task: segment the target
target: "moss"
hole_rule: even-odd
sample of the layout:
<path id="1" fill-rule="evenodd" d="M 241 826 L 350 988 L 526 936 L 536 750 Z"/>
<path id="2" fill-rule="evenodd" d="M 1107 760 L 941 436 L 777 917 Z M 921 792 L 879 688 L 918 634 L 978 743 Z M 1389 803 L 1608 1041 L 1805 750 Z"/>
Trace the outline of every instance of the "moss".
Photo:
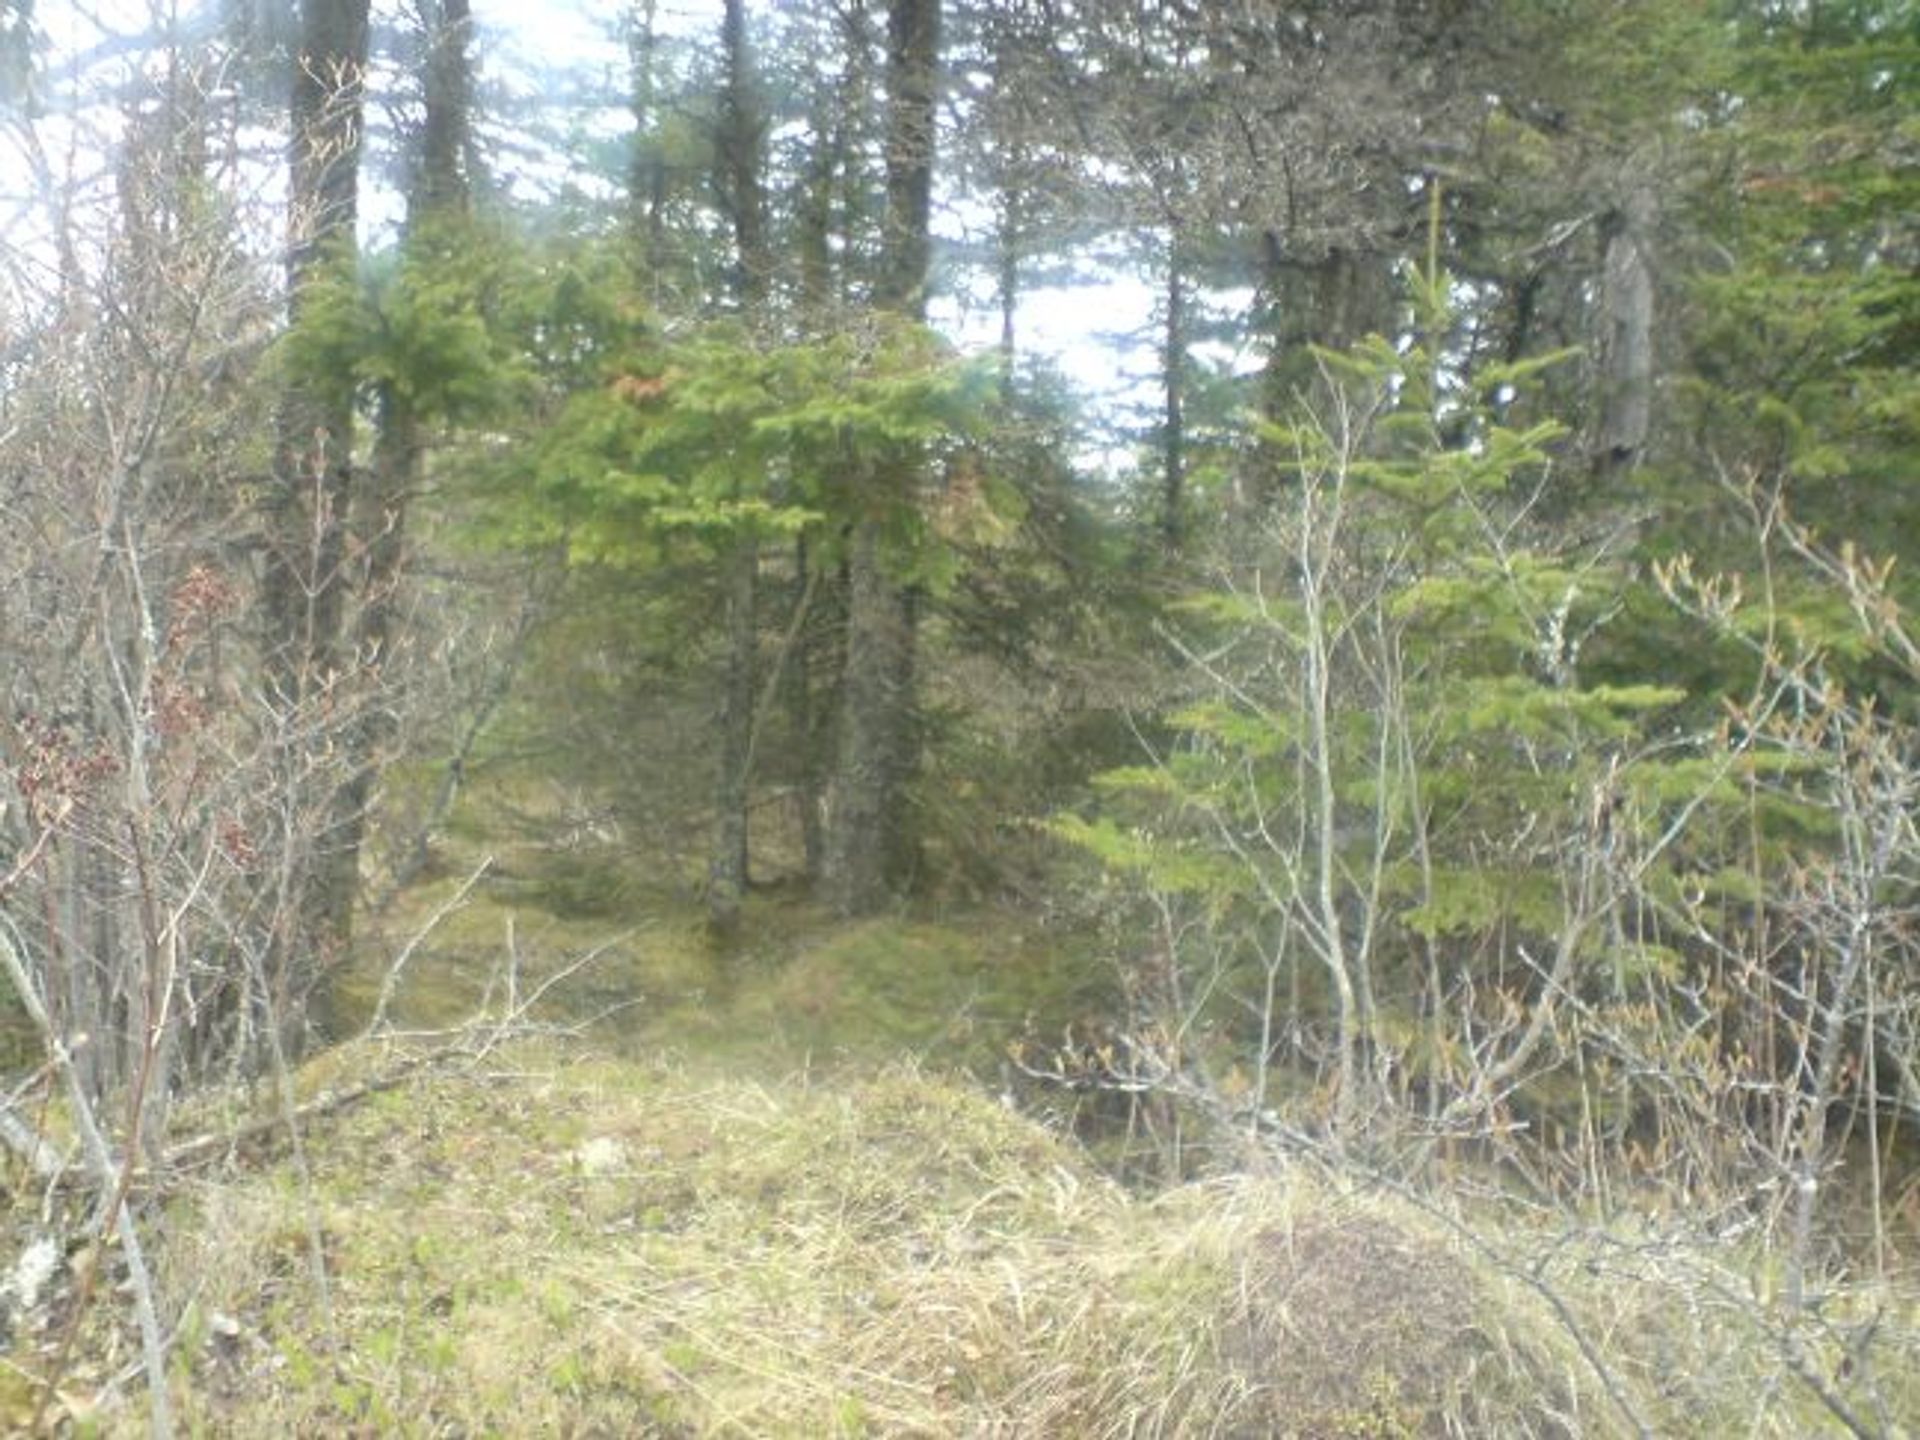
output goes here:
<path id="1" fill-rule="evenodd" d="M 1048 936 L 1037 939 L 1010 932 L 1004 918 L 987 911 L 968 920 L 943 923 L 890 916 L 831 931 L 797 950 L 778 972 L 737 998 L 732 1015 L 737 1025 L 779 1034 L 790 1048 L 817 1055 L 875 1057 L 910 1055 L 932 1064 L 965 1068 L 987 1075 L 995 1074 L 1010 1042 L 1030 1026 L 1056 1029 L 1108 1000 L 1112 976 L 1073 945 Z"/>

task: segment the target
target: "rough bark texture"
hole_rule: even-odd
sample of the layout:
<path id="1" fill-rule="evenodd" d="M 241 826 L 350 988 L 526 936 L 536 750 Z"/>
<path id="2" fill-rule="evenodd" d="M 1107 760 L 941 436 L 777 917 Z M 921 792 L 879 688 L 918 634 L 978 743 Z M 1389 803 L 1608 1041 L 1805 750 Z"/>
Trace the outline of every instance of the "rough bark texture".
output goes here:
<path id="1" fill-rule="evenodd" d="M 765 126 L 754 91 L 744 0 L 726 0 L 722 23 L 722 44 L 725 72 L 720 133 L 718 137 L 718 197 L 734 233 L 734 271 L 731 287 L 736 301 L 750 317 L 766 300 L 770 276 L 763 174 Z"/>
<path id="2" fill-rule="evenodd" d="M 931 247 L 930 217 L 935 139 L 938 72 L 937 65 L 941 15 L 940 0 L 895 0 L 889 9 L 887 46 L 886 193 L 883 254 L 874 296 L 879 307 L 916 320 L 924 319 Z"/>
<path id="3" fill-rule="evenodd" d="M 876 514 L 856 521 L 851 545 L 845 668 L 835 767 L 829 791 L 822 880 L 826 900 L 843 915 L 869 913 L 884 903 L 892 888 L 913 869 L 911 837 L 905 814 L 905 787 L 915 763 L 914 697 L 915 598 L 884 562 L 881 519 Z M 874 292 L 878 305 L 910 320 L 924 318 L 930 247 L 929 223 L 935 141 L 940 0 L 895 0 L 889 11 L 887 64 L 886 195 L 883 254 Z M 909 503 L 918 479 L 919 456 L 905 451 L 886 464 L 879 479 L 883 505 Z"/>
<path id="4" fill-rule="evenodd" d="M 823 876 L 827 900 L 839 914 L 867 914 L 882 905 L 906 863 L 902 784 L 911 719 L 914 635 L 913 610 L 903 587 L 884 570 L 877 524 L 867 522 L 856 528 L 850 560 L 846 653 L 835 769 L 831 783 L 824 839 Z"/>

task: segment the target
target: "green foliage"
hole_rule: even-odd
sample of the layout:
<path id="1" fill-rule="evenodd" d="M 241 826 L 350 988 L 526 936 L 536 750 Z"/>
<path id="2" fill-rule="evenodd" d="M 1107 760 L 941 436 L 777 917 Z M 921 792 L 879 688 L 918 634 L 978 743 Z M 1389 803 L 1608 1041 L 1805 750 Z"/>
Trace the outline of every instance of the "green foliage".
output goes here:
<path id="1" fill-rule="evenodd" d="M 1736 5 L 1739 107 L 1714 137 L 1724 148 L 1726 181 L 1700 218 L 1730 262 L 1704 268 L 1693 281 L 1689 314 L 1692 351 L 1685 393 L 1716 472 L 1740 485 L 1753 481 L 1784 493 L 1795 514 L 1831 537 L 1862 540 L 1882 552 L 1912 555 L 1920 545 L 1913 456 L 1920 451 L 1920 273 L 1913 264 L 1920 210 L 1920 104 L 1920 22 L 1909 4 L 1865 0 L 1800 9 L 1754 4 Z"/>
<path id="2" fill-rule="evenodd" d="M 1254 889 L 1244 868 L 1230 856 L 1208 847 L 1196 837 L 1159 833 L 1139 827 L 1125 827 L 1104 816 L 1089 820 L 1069 815 L 1056 818 L 1051 827 L 1056 836 L 1087 851 L 1106 868 L 1159 892 L 1174 895 L 1193 895 L 1215 904 L 1249 897 Z M 1164 778 L 1152 787 L 1157 790 L 1173 790 L 1176 783 Z"/>
<path id="3" fill-rule="evenodd" d="M 769 345 L 736 326 L 717 325 L 671 340 L 641 330 L 601 341 L 594 374 L 569 386 L 553 417 L 527 445 L 517 467 L 529 480 L 503 502 L 509 533 L 518 543 L 565 543 L 576 561 L 623 566 L 647 564 L 684 543 L 705 549 L 743 535 L 765 538 L 804 533 L 816 540 L 822 563 L 833 563 L 843 531 L 854 518 L 878 518 L 898 575 L 940 591 L 953 582 L 959 560 L 934 521 L 935 500 L 910 482 L 915 453 L 956 464 L 983 422 L 991 375 L 983 365 L 956 360 L 930 331 L 879 321 L 871 329 L 810 341 Z M 1017 497 L 990 485 L 982 488 L 988 515 L 1017 516 Z"/>
<path id="4" fill-rule="evenodd" d="M 1487 402 L 1545 367 L 1512 367 L 1471 382 L 1441 362 L 1450 280 L 1437 272 L 1414 287 L 1422 337 L 1405 350 L 1377 340 L 1322 362 L 1358 432 L 1309 415 L 1266 431 L 1269 452 L 1293 457 L 1263 525 L 1264 544 L 1240 553 L 1228 585 L 1183 598 L 1178 607 L 1199 693 L 1163 717 L 1172 737 L 1152 762 L 1107 772 L 1090 813 L 1058 819 L 1053 830 L 1124 886 L 1179 906 L 1196 989 L 1215 994 L 1208 1013 L 1227 1029 L 1272 1003 L 1267 961 L 1278 933 L 1321 959 L 1309 970 L 1367 967 L 1385 1025 L 1449 1002 L 1425 993 L 1435 953 L 1454 957 L 1447 981 L 1495 989 L 1534 972 L 1522 955 L 1553 954 L 1564 936 L 1597 982 L 1662 974 L 1675 958 L 1657 947 L 1621 945 L 1585 919 L 1590 869 L 1615 847 L 1642 854 L 1684 805 L 1741 802 L 1745 793 L 1690 746 L 1657 740 L 1688 693 L 1656 674 L 1588 676 L 1581 653 L 1614 619 L 1635 579 L 1618 563 L 1562 545 L 1532 512 L 1560 425 L 1505 426 Z M 1334 952 L 1326 935 L 1332 913 L 1368 953 Z"/>
<path id="5" fill-rule="evenodd" d="M 528 281 L 519 252 L 465 221 L 439 220 L 415 230 L 402 245 L 355 262 L 350 255 L 331 257 L 302 298 L 298 320 L 282 341 L 283 362 L 293 378 L 316 394 L 352 398 L 366 387 L 403 397 L 427 423 L 495 422 L 518 409 L 532 383 L 533 369 L 515 331 L 516 295 Z"/>

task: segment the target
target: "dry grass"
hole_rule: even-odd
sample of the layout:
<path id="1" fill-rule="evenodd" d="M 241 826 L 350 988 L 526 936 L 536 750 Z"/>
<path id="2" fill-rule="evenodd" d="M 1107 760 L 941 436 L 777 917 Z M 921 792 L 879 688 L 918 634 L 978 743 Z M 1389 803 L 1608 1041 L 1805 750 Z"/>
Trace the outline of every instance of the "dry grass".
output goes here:
<path id="1" fill-rule="evenodd" d="M 753 1082 L 722 1063 L 597 1058 L 551 1041 L 431 1069 L 309 1125 L 310 1191 L 282 1158 L 178 1183 L 165 1213 L 149 1211 L 169 1314 L 179 1319 L 170 1384 L 187 1433 L 244 1436 L 998 1436 L 1594 1437 L 1646 1433 L 1791 1437 L 1836 1433 L 1833 1421 L 1754 1327 L 1768 1312 L 1743 1287 L 1738 1251 L 1580 1226 L 1568 1216 L 1445 1209 L 1437 1197 L 1393 1194 L 1329 1163 L 1197 1182 L 1145 1197 L 1104 1178 L 1077 1148 L 970 1087 L 899 1066 Z M 119 1310 L 102 1292 L 56 1407 L 106 1434 L 141 1434 L 145 1426 Z M 1831 1335 L 1882 1303 L 1878 1433 L 1901 1434 L 1901 1403 L 1920 1413 L 1912 1305 L 1862 1289 L 1830 1299 Z M 355 1045 L 328 1054 L 302 1077 L 305 1094 L 394 1064 L 391 1052 Z M 0 1417 L 31 1414 L 33 1352 L 15 1349 L 21 1372 L 0 1395 Z M 1839 1376 L 1845 1357 L 1810 1331 L 1804 1359 L 1820 1374 Z M 314 1278 L 317 1235 L 327 1283 Z"/>
<path id="2" fill-rule="evenodd" d="M 1575 1217 L 1392 1192 L 1333 1162 L 1189 1184 L 1147 1198 L 1112 1183 L 1078 1147 L 987 1097 L 972 1081 L 1024 1018 L 1072 1012 L 1090 976 L 988 917 L 966 924 L 895 918 L 842 927 L 790 907 L 764 916 L 759 949 L 716 957 L 692 916 L 659 898 L 624 913 L 571 916 L 525 902 L 540 877 L 523 859 L 421 946 L 395 1015 L 426 1027 L 466 1017 L 497 974 L 511 918 L 532 988 L 620 930 L 627 936 L 553 997 L 546 1018 L 575 1021 L 624 996 L 644 1002 L 580 1039 L 498 1050 L 481 1062 L 419 1073 L 307 1128 L 311 1191 L 283 1158 L 185 1182 L 153 1222 L 167 1306 L 179 1320 L 170 1385 L 190 1433 L 243 1436 L 993 1436 L 1602 1437 L 1635 1433 L 1788 1437 L 1835 1433 L 1830 1416 L 1764 1335 L 1766 1274 L 1732 1245 L 1588 1228 Z M 1882 1393 L 1920 1415 L 1920 1313 L 1910 1297 L 1837 1290 L 1802 1358 L 1820 1374 L 1841 1377 L 1853 1361 L 1833 1339 L 1875 1323 Z M 142 1433 L 138 1394 L 116 1305 L 96 1303 L 60 1406 L 112 1435 Z M 393 1065 L 395 1053 L 363 1042 L 319 1055 L 297 1077 L 303 1101 Z M 0 1430 L 36 1403 L 25 1351 L 19 1373 L 0 1372 Z M 212 1096 L 182 1111 L 183 1126 L 216 1130 L 237 1120 Z M 406 899 L 429 914 L 460 882 L 448 876 Z M 370 1011 L 376 971 L 355 977 Z M 1903 1415 L 1868 1412 L 1892 1436 Z"/>
<path id="3" fill-rule="evenodd" d="M 183 1410 L 210 1433 L 261 1435 L 414 1434 L 961 1435 L 1052 1436 L 1197 1435 L 1610 1434 L 1605 1402 L 1537 1300 L 1497 1279 L 1418 1215 L 1305 1178 L 1220 1181 L 1141 1201 L 1098 1176 L 1072 1148 L 974 1092 L 900 1070 L 834 1087 L 757 1085 L 660 1064 L 637 1066 L 524 1051 L 481 1072 L 424 1077 L 311 1136 L 330 1277 L 330 1317 L 311 1279 L 299 1193 L 281 1170 L 205 1185 L 174 1216 L 170 1289 L 193 1299 L 176 1380 Z"/>
<path id="4" fill-rule="evenodd" d="M 529 989 L 621 934 L 540 1013 L 577 1022 L 620 1000 L 642 1002 L 579 1040 L 520 1045 L 456 1069 L 427 1070 L 307 1129 L 311 1191 L 284 1159 L 191 1180 L 153 1221 L 169 1311 L 180 1319 L 170 1383 L 190 1433 L 243 1436 L 1025 1436 L 1572 1437 L 1650 1434 L 1792 1437 L 1833 1432 L 1833 1422 L 1754 1323 L 1767 1314 L 1764 1268 L 1729 1246 L 1587 1229 L 1574 1217 L 1394 1194 L 1331 1162 L 1187 1185 L 1147 1198 L 1120 1188 L 1078 1147 L 985 1096 L 973 1081 L 1022 1023 L 1073 1014 L 1099 976 L 990 916 L 943 924 L 898 917 L 841 927 L 794 906 L 769 907 L 745 952 L 715 956 L 685 904 L 634 891 L 585 915 L 545 905 L 538 859 L 522 853 L 420 947 L 393 1014 L 402 1025 L 439 1026 L 469 1016 L 498 973 L 511 920 Z M 113 1387 L 129 1356 L 115 1305 L 97 1303 L 59 1407 L 110 1434 L 142 1433 L 137 1385 Z M 1920 1309 L 1865 1288 L 1832 1297 L 1827 1337 L 1876 1321 L 1884 1392 L 1920 1413 Z M 357 1043 L 318 1056 L 297 1077 L 301 1099 L 341 1090 L 396 1060 L 385 1047 Z M 0 1429 L 35 1405 L 31 1360 L 0 1375 Z M 408 894 L 393 921 L 402 936 L 459 886 L 452 874 Z M 1820 1374 L 1841 1375 L 1850 1358 L 1816 1332 L 1804 1357 Z M 211 1096 L 182 1112 L 182 1125 L 216 1130 L 237 1120 Z M 370 1013 L 381 971 L 353 975 L 347 998 Z M 1889 1435 L 1903 1417 L 1873 1414 Z"/>

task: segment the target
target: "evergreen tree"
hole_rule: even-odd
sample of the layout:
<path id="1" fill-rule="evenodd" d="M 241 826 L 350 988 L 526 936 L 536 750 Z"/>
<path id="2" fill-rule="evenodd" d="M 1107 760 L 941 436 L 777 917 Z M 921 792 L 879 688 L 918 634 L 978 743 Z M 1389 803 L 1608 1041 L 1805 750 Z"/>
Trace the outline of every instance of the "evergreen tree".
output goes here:
<path id="1" fill-rule="evenodd" d="M 1337 1122 L 1349 1127 L 1378 1103 L 1382 1076 L 1472 1109 L 1575 1057 L 1545 1051 L 1564 996 L 1624 1000 L 1646 966 L 1664 963 L 1632 922 L 1627 877 L 1663 861 L 1664 797 L 1684 772 L 1653 743 L 1653 724 L 1682 694 L 1657 682 L 1599 683 L 1582 672 L 1581 649 L 1616 611 L 1619 577 L 1604 555 L 1583 555 L 1535 528 L 1532 510 L 1559 426 L 1511 429 L 1492 417 L 1490 396 L 1525 382 L 1539 364 L 1487 369 L 1464 389 L 1445 364 L 1450 277 L 1436 271 L 1420 283 L 1415 310 L 1425 321 L 1409 350 L 1378 339 L 1343 357 L 1324 353 L 1323 410 L 1268 434 L 1266 454 L 1295 456 L 1267 528 L 1235 549 L 1221 584 L 1182 603 L 1191 702 L 1167 716 L 1173 736 L 1150 764 L 1114 771 L 1099 781 L 1108 805 L 1060 830 L 1180 916 L 1148 992 L 1169 1035 L 1220 1023 L 1244 1049 L 1165 1060 L 1253 1070 L 1264 1097 L 1274 1067 L 1298 1060 L 1328 1071 Z M 1480 1011 L 1490 996 L 1528 997 L 1498 1046 L 1467 1038 L 1502 1019 Z M 1323 1005 L 1334 1023 L 1330 1054 L 1286 1047 Z"/>
<path id="2" fill-rule="evenodd" d="M 1920 22 L 1904 4 L 1826 4 L 1801 11 L 1758 5 L 1739 7 L 1738 103 L 1716 136 L 1725 146 L 1725 181 L 1701 216 L 1725 260 L 1701 267 L 1690 297 L 1687 380 L 1697 427 L 1689 460 L 1735 484 L 1781 492 L 1795 515 L 1830 536 L 1905 559 L 1920 545 L 1912 472 L 1920 416 L 1913 362 L 1920 351 L 1920 232 L 1913 221 L 1920 198 L 1920 168 L 1901 148 L 1920 120 Z"/>
<path id="3" fill-rule="evenodd" d="M 722 562 L 726 638 L 719 721 L 720 741 L 714 800 L 716 815 L 708 882 L 708 921 L 723 938 L 737 930 L 741 902 L 750 877 L 749 816 L 753 739 L 756 726 L 757 596 L 760 563 L 759 536 L 745 527 Z M 716 190 L 734 231 L 732 296 L 750 330 L 768 324 L 765 308 L 772 274 L 763 173 L 765 123 L 758 106 L 743 0 L 726 0 L 721 29 L 723 73 Z M 764 481 L 748 485 L 763 490 Z"/>
<path id="4" fill-rule="evenodd" d="M 324 904 L 328 912 L 327 933 L 337 945 L 350 942 L 360 892 L 362 851 L 379 775 L 395 733 L 401 700 L 394 692 L 404 672 L 403 594 L 408 548 L 408 513 L 423 479 L 428 425 L 447 416 L 433 413 L 434 387 L 428 374 L 408 373 L 407 358 L 425 367 L 457 363 L 457 354 L 433 355 L 423 350 L 392 365 L 375 382 L 376 435 L 349 521 L 357 558 L 341 578 L 353 584 L 360 604 L 353 631 L 355 653 L 371 666 L 374 682 L 390 692 L 375 697 L 352 722 L 346 739 L 347 775 L 332 797 Z M 422 121 L 407 194 L 407 225 L 398 261 L 410 284 L 425 280 L 411 299 L 424 307 L 458 296 L 454 288 L 433 289 L 432 270 L 451 263 L 456 248 L 468 237 L 472 22 L 467 0 L 427 0 L 422 11 L 421 53 Z"/>
<path id="5" fill-rule="evenodd" d="M 918 597 L 884 547 L 889 510 L 913 506 L 923 459 L 910 447 L 899 450 L 851 523 L 846 654 L 833 774 L 829 785 L 821 881 L 830 904 L 843 915 L 871 912 L 913 867 L 910 820 L 905 811 L 905 785 L 915 765 L 914 678 Z M 912 323 L 925 319 L 939 78 L 941 0 L 891 0 L 887 34 L 886 206 L 874 301 L 881 313 Z"/>

